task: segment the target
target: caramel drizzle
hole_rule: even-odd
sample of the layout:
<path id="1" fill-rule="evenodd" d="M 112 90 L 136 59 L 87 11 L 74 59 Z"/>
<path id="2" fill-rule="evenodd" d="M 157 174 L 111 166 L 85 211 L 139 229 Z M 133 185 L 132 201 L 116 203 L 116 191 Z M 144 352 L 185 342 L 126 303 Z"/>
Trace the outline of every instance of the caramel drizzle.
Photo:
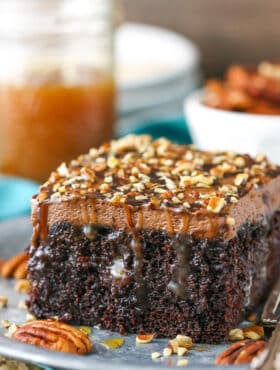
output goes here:
<path id="1" fill-rule="evenodd" d="M 132 231 L 134 235 L 135 233 L 135 225 L 133 217 L 133 214 L 130 206 L 128 205 L 124 205 L 125 212 L 126 216 L 126 221 L 127 225 L 131 231 Z"/>
<path id="2" fill-rule="evenodd" d="M 97 220 L 96 208 L 95 201 L 91 199 L 91 200 L 81 202 L 80 207 L 81 211 L 81 215 L 83 224 L 87 225 L 88 224 L 92 224 L 96 225 L 98 223 Z"/>
<path id="3" fill-rule="evenodd" d="M 165 209 L 165 214 L 167 225 L 167 230 L 169 234 L 174 234 L 174 230 L 171 216 L 169 211 L 167 210 L 169 209 Z"/>
<path id="4" fill-rule="evenodd" d="M 80 204 L 81 210 L 82 222 L 85 224 L 89 224 L 89 214 L 87 206 L 87 202 L 82 201 Z"/>
<path id="5" fill-rule="evenodd" d="M 187 214 L 183 213 L 182 216 L 182 222 L 181 231 L 182 233 L 186 233 L 188 231 L 189 227 L 189 219 Z"/>
<path id="6" fill-rule="evenodd" d="M 138 214 L 137 227 L 138 229 L 142 229 L 143 227 L 143 211 L 142 207 L 139 207 Z"/>
<path id="7" fill-rule="evenodd" d="M 189 263 L 191 250 L 189 244 L 188 246 L 187 241 L 184 237 L 183 239 L 175 240 L 174 239 L 173 246 L 176 252 L 176 257 L 177 261 L 175 263 L 173 276 L 171 281 L 169 282 L 168 287 L 171 290 L 179 297 L 184 300 L 187 299 L 188 294 L 187 293 L 185 283 L 189 273 Z"/>
<path id="8" fill-rule="evenodd" d="M 46 242 L 48 238 L 48 204 L 44 203 L 43 203 L 39 205 L 39 236 L 41 241 Z"/>
<path id="9" fill-rule="evenodd" d="M 136 313 L 142 313 L 145 308 L 146 304 L 145 283 L 143 277 L 143 244 L 141 236 L 138 230 L 135 225 L 132 209 L 129 205 L 124 205 L 126 216 L 126 223 L 132 234 L 132 238 L 130 246 L 133 251 L 134 255 L 134 264 L 135 280 L 138 286 L 136 290 L 137 305 L 137 309 Z M 143 212 L 140 207 L 138 215 L 138 223 L 137 227 L 142 229 L 143 221 Z"/>

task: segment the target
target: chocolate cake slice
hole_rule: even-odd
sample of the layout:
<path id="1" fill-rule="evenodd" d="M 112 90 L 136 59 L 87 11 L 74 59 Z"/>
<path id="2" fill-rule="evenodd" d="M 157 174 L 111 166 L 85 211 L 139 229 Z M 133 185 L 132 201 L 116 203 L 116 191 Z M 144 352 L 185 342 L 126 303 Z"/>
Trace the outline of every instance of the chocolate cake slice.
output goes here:
<path id="1" fill-rule="evenodd" d="M 179 333 L 189 335 L 196 341 L 216 343 L 226 339 L 229 331 L 264 298 L 279 273 L 280 249 L 280 167 L 273 165 L 264 156 L 252 157 L 231 152 L 202 152 L 191 146 L 176 145 L 165 139 L 153 141 L 147 136 L 128 136 L 93 150 L 67 165 L 63 164 L 53 173 L 32 201 L 32 220 L 34 231 L 29 252 L 28 276 L 31 284 L 29 308 L 39 319 L 57 316 L 62 320 L 85 325 L 99 324 L 103 328 L 124 333 L 152 332 L 164 337 L 173 337 Z"/>

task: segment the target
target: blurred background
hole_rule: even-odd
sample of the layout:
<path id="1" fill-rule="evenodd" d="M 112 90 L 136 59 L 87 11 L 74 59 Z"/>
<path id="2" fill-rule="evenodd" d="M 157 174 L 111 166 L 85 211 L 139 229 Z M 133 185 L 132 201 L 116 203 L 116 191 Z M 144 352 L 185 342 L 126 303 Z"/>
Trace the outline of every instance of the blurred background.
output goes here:
<path id="1" fill-rule="evenodd" d="M 222 75 L 227 66 L 233 62 L 254 63 L 262 61 L 265 55 L 268 60 L 279 60 L 279 50 L 278 43 L 280 35 L 279 22 L 280 2 L 273 0 L 200 0 L 124 0 L 127 19 L 131 21 L 142 22 L 156 25 L 174 30 L 193 40 L 199 47 L 202 53 L 203 69 L 206 76 L 218 76 Z"/>
<path id="2" fill-rule="evenodd" d="M 184 114 L 184 103 L 188 96 L 201 87 L 206 78 L 222 76 L 229 65 L 235 63 L 255 65 L 263 60 L 278 60 L 280 2 L 273 0 L 140 0 L 1 0 L 0 6 L 0 221 L 30 212 L 29 202 L 31 195 L 37 192 L 38 187 L 61 162 L 70 160 L 107 140 L 130 133 L 148 133 L 154 137 L 165 136 L 180 143 L 198 142 L 204 130 L 199 128 L 197 137 L 192 136 L 189 117 Z"/>

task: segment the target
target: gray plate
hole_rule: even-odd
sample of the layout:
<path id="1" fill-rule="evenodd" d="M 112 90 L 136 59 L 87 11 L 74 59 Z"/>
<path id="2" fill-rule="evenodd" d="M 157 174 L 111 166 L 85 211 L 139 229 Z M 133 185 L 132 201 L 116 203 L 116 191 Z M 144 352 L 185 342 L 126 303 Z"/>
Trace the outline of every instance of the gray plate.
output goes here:
<path id="1" fill-rule="evenodd" d="M 174 369 L 178 360 L 178 356 L 172 356 L 167 359 L 151 360 L 151 353 L 155 351 L 161 352 L 167 343 L 167 340 L 161 339 L 156 339 L 151 343 L 144 345 L 135 345 L 135 335 L 129 335 L 125 337 L 125 344 L 120 348 L 116 350 L 107 350 L 102 345 L 95 343 L 92 353 L 86 356 L 78 356 L 49 351 L 33 346 L 23 344 L 11 340 L 3 336 L 5 330 L 1 326 L 0 331 L 0 354 L 23 360 L 37 363 L 58 368 L 85 370 L 101 370 L 120 369 L 124 370 L 141 369 L 153 369 L 166 367 Z M 31 228 L 27 217 L 0 224 L 0 258 L 5 258 L 13 255 L 24 249 L 28 243 L 31 233 Z M 7 319 L 20 325 L 25 321 L 26 315 L 26 311 L 17 308 L 19 301 L 27 297 L 14 291 L 15 282 L 12 280 L 0 279 L 0 295 L 4 295 L 8 297 L 9 301 L 8 308 L 0 310 L 0 320 Z M 186 357 L 189 361 L 188 368 L 205 370 L 216 368 L 214 361 L 215 356 L 225 348 L 225 345 L 219 345 L 215 346 L 207 345 L 202 346 L 206 350 L 202 352 L 194 350 L 190 351 Z M 95 327 L 93 329 L 92 341 L 95 342 L 100 339 L 119 337 L 118 333 L 114 333 L 102 330 Z M 247 369 L 246 366 L 235 367 L 235 369 Z M 229 369 L 229 367 L 218 367 L 218 369 Z"/>

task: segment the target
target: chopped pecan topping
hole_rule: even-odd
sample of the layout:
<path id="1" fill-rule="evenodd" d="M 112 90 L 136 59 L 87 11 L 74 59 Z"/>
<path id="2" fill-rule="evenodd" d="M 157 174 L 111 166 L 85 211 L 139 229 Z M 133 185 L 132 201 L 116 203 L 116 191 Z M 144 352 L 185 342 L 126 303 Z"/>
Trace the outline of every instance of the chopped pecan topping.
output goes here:
<path id="1" fill-rule="evenodd" d="M 228 347 L 228 348 L 216 357 L 215 363 L 218 365 L 239 365 L 249 363 L 262 351 L 266 348 L 266 342 L 262 341 L 255 341 L 246 339 L 237 342 Z"/>
<path id="2" fill-rule="evenodd" d="M 260 186 L 265 183 L 267 178 L 280 173 L 280 168 L 273 165 L 264 157 L 257 161 L 247 155 L 240 155 L 231 151 L 215 152 L 209 152 L 198 150 L 191 146 L 177 145 L 165 139 L 152 140 L 150 136 L 142 136 L 130 135 L 118 140 L 114 140 L 95 149 L 73 161 L 69 165 L 63 164 L 52 174 L 47 182 L 40 188 L 40 192 L 36 199 L 38 203 L 53 201 L 66 201 L 76 199 L 89 194 L 107 201 L 115 205 L 123 204 L 142 205 L 150 205 L 154 208 L 170 208 L 187 213 L 196 212 L 198 208 L 211 212 L 218 213 L 223 212 L 226 204 L 235 203 L 254 186 Z M 198 196 L 193 196 L 194 192 Z"/>
<path id="3" fill-rule="evenodd" d="M 92 344 L 89 338 L 83 331 L 61 322 L 50 320 L 35 320 L 27 323 L 13 333 L 12 338 L 21 342 L 34 345 L 51 350 L 56 351 L 81 355 L 89 353 L 92 348 Z"/>
<path id="4" fill-rule="evenodd" d="M 22 279 L 26 277 L 26 267 L 28 259 L 28 255 L 25 251 L 5 261 L 3 261 L 0 265 L 1 276 L 7 278 L 13 277 L 17 279 Z"/>

